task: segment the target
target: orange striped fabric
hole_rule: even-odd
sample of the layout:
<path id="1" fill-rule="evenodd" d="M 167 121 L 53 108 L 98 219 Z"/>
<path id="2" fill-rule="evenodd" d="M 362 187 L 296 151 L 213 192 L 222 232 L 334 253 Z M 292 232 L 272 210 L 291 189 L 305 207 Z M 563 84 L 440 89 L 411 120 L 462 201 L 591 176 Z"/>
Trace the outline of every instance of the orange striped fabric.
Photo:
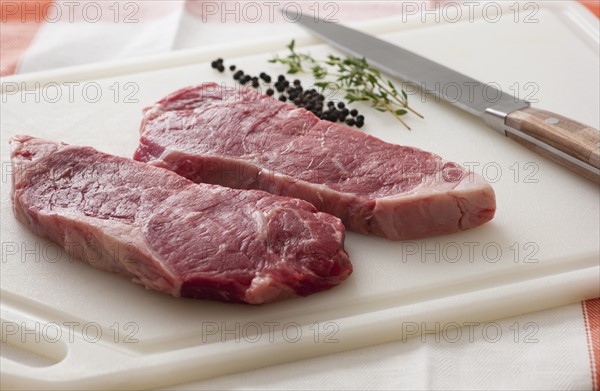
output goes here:
<path id="1" fill-rule="evenodd" d="M 51 8 L 52 0 L 28 0 L 14 1 L 0 0 L 0 76 L 10 75 L 15 73 L 19 59 L 31 43 Z"/>
<path id="2" fill-rule="evenodd" d="M 600 17 L 600 1 L 598 0 L 594 0 L 592 1 L 580 1 L 580 3 L 581 3 L 585 6 L 597 16 Z"/>
<path id="3" fill-rule="evenodd" d="M 592 380 L 592 389 L 596 391 L 600 390 L 600 298 L 596 298 L 582 302 L 582 308 L 585 327 L 586 331 Z"/>

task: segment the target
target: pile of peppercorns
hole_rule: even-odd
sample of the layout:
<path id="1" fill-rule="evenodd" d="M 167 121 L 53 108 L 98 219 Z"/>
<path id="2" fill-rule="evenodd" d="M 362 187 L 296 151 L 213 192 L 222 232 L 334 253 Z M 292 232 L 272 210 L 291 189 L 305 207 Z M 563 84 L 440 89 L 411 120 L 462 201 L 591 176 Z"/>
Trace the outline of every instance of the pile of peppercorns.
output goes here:
<path id="1" fill-rule="evenodd" d="M 256 88 L 260 88 L 260 79 L 269 87 L 265 92 L 267 96 L 274 96 L 277 92 L 279 101 L 292 103 L 298 107 L 302 107 L 311 112 L 321 119 L 333 122 L 342 122 L 349 126 L 354 126 L 361 128 L 364 124 L 364 116 L 359 114 L 356 109 L 348 109 L 344 102 L 338 102 L 328 101 L 325 105 L 325 97 L 314 88 L 304 90 L 300 80 L 296 79 L 291 82 L 283 75 L 279 75 L 276 81 L 271 85 L 272 77 L 264 72 L 262 72 L 257 76 L 246 75 L 242 70 L 236 70 L 236 65 L 230 65 L 229 69 L 233 74 L 233 79 L 237 81 L 242 85 Z M 211 67 L 222 73 L 226 70 L 222 59 L 220 58 L 211 62 Z"/>

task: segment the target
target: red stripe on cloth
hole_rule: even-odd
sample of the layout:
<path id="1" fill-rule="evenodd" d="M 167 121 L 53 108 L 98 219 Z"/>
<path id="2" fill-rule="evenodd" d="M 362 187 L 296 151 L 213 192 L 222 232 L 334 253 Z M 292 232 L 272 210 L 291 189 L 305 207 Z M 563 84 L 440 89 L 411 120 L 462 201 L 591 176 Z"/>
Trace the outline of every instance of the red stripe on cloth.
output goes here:
<path id="1" fill-rule="evenodd" d="M 6 0 L 0 0 L 0 21 L 3 23 L 14 21 L 25 23 L 41 23 L 46 17 L 51 7 L 52 0 L 22 0 L 18 1 Z"/>
<path id="2" fill-rule="evenodd" d="M 22 1 L 0 1 L 0 76 L 6 76 L 14 73 L 19 60 L 21 56 L 30 45 L 38 30 L 44 21 L 50 8 L 51 0 L 26 0 Z"/>
<path id="3" fill-rule="evenodd" d="M 37 23 L 30 23 L 11 22 L 0 25 L 0 76 L 6 76 L 14 73 L 18 62 L 21 56 L 31 43 L 41 24 Z"/>
<path id="4" fill-rule="evenodd" d="M 600 298 L 596 298 L 582 302 L 582 308 L 588 346 L 590 364 L 592 379 L 592 389 L 595 391 L 600 391 Z"/>
<path id="5" fill-rule="evenodd" d="M 588 1 L 580 0 L 579 2 L 583 4 L 585 6 L 597 16 L 600 17 L 600 1 L 596 0 Z"/>

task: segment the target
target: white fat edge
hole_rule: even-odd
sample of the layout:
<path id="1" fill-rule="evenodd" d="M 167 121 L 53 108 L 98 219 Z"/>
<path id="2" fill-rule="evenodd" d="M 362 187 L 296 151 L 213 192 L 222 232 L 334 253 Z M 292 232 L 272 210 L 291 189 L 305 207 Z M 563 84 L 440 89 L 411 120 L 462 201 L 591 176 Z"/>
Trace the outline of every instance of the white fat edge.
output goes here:
<path id="1" fill-rule="evenodd" d="M 265 276 L 257 275 L 252 281 L 251 285 L 247 288 L 245 295 L 248 300 L 248 295 L 262 298 L 263 300 L 259 302 L 270 302 L 273 298 L 278 299 L 294 296 L 295 295 L 292 289 L 288 286 L 284 284 L 276 284 L 270 275 Z"/>
<path id="2" fill-rule="evenodd" d="M 174 150 L 170 148 L 165 148 L 165 149 L 159 157 L 148 162 L 148 164 L 155 164 L 153 163 L 158 162 L 162 163 L 161 167 L 167 168 L 165 166 L 166 160 L 171 154 L 175 154 L 179 151 Z"/>
<path id="3" fill-rule="evenodd" d="M 479 179 L 478 175 L 471 172 L 465 171 L 467 174 L 461 180 L 454 182 L 445 181 L 442 177 L 441 170 L 436 172 L 436 174 L 425 177 L 419 184 L 409 191 L 401 193 L 377 197 L 376 200 L 405 199 L 415 199 L 434 194 L 452 193 L 454 192 L 463 190 L 472 186 L 469 185 L 480 183 L 488 183 Z M 426 193 L 422 192 L 423 189 L 427 189 Z M 466 186 L 465 183 L 469 183 Z"/>
<path id="4" fill-rule="evenodd" d="M 161 104 L 156 103 L 151 106 L 147 107 L 144 111 L 143 116 L 145 120 L 150 120 L 155 118 L 162 113 L 165 112 L 164 108 L 165 107 Z"/>

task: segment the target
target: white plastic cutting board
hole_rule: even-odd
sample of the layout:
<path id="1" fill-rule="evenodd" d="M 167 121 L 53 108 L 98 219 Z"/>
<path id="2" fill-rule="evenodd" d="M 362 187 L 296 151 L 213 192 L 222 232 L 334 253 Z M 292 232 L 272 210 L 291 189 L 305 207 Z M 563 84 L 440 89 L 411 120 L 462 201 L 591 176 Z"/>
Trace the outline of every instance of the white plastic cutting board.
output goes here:
<path id="1" fill-rule="evenodd" d="M 599 296 L 599 187 L 486 128 L 482 122 L 428 96 L 412 95 L 411 102 L 426 118 L 409 120 L 413 130 L 409 132 L 388 117 L 359 106 L 367 117 L 366 132 L 391 142 L 417 146 L 471 167 L 491 181 L 497 195 L 498 209 L 494 221 L 471 231 L 419 241 L 397 242 L 349 233 L 345 244 L 355 269 L 348 281 L 328 292 L 258 307 L 179 299 L 146 290 L 123 279 L 74 261 L 47 241 L 39 239 L 15 221 L 11 212 L 8 139 L 17 132 L 95 148 L 122 156 L 131 156 L 136 147 L 142 108 L 177 88 L 205 81 L 231 82 L 230 78 L 213 71 L 207 63 L 218 56 L 256 74 L 264 70 L 275 76 L 283 69 L 265 61 L 290 40 L 286 37 L 249 45 L 190 52 L 124 64 L 4 78 L 1 109 L 1 155 L 2 159 L 1 228 L 2 387 L 32 388 L 146 388 L 163 386 L 395 340 L 454 323 L 481 322 Z M 421 20 L 393 18 L 361 27 L 483 81 L 496 83 L 521 97 L 540 101 L 536 106 L 563 114 L 598 128 L 600 100 L 598 21 L 576 4 L 541 4 L 536 23 L 516 22 L 510 13 L 495 24 L 484 20 L 421 24 Z M 333 50 L 306 35 L 296 36 L 303 49 L 319 57 Z M 54 80 L 40 92 L 12 92 Z M 95 100 L 92 89 L 98 89 L 102 95 L 96 103 L 82 99 L 85 86 L 88 100 Z M 65 82 L 79 82 L 71 96 Z M 52 102 L 59 91 L 63 98 Z"/>

